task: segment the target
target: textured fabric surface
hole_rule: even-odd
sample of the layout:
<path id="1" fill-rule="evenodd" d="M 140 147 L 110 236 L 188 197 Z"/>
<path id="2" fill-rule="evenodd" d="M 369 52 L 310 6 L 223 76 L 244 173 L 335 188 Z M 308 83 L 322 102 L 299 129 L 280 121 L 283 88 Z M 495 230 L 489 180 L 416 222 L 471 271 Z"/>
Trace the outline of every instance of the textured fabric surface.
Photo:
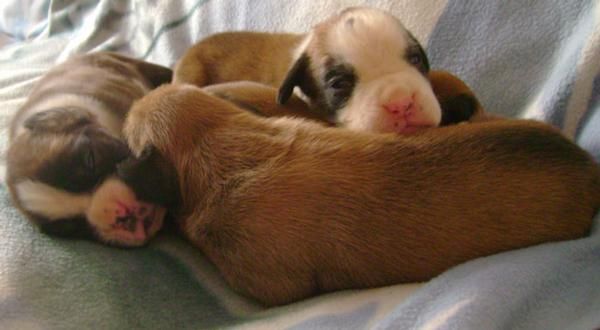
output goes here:
<path id="1" fill-rule="evenodd" d="M 394 286 L 370 290 L 340 292 L 273 309 L 265 309 L 231 291 L 200 253 L 178 237 L 163 234 L 145 248 L 128 250 L 107 247 L 88 242 L 63 240 L 40 235 L 11 205 L 4 185 L 0 183 L 0 329 L 118 329 L 213 328 L 217 327 L 314 329 L 319 328 L 360 329 L 592 329 L 600 326 L 600 218 L 596 218 L 594 231 L 590 237 L 574 241 L 547 244 L 478 259 L 458 266 L 427 283 Z M 0 5 L 0 150 L 4 158 L 9 118 L 24 101 L 34 82 L 51 67 L 78 53 L 109 49 L 171 67 L 187 47 L 208 34 L 227 30 L 306 31 L 311 25 L 346 6 L 369 5 L 389 10 L 401 19 L 427 49 L 433 67 L 455 72 L 472 86 L 488 111 L 518 117 L 536 118 L 554 124 L 600 160 L 600 5 L 594 0 L 565 1 L 443 0 L 290 1 L 186 0 L 169 1 L 5 0 Z"/>

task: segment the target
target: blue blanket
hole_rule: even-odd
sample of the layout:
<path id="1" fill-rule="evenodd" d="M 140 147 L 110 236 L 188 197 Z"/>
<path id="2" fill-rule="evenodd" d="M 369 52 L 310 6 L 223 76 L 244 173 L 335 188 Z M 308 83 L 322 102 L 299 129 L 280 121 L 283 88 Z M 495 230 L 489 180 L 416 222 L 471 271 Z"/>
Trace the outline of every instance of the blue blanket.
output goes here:
<path id="1" fill-rule="evenodd" d="M 439 329 L 592 329 L 600 327 L 600 216 L 596 218 L 591 236 L 573 241 L 545 244 L 478 259 L 459 265 L 429 282 L 330 294 L 279 308 L 265 309 L 231 291 L 203 256 L 179 237 L 163 235 L 143 249 L 116 249 L 89 242 L 63 240 L 42 235 L 11 206 L 4 184 L 0 185 L 0 329 L 113 329 L 142 328 L 146 329 L 235 327 L 242 328 Z M 69 1 L 32 0 L 4 0 L 0 5 L 0 150 L 6 150 L 8 120 L 23 102 L 36 80 L 54 65 L 75 54 L 99 50 L 111 50 L 171 66 L 190 45 L 206 35 L 224 30 L 305 31 L 314 23 L 350 4 L 372 5 L 395 13 L 426 47 L 433 67 L 453 71 L 473 87 L 487 111 L 517 117 L 537 118 L 557 126 L 600 161 L 600 3 L 595 0 L 562 1 L 558 0 L 483 1 L 453 0 L 280 1 L 190 0 L 164 1 L 73 0 Z"/>

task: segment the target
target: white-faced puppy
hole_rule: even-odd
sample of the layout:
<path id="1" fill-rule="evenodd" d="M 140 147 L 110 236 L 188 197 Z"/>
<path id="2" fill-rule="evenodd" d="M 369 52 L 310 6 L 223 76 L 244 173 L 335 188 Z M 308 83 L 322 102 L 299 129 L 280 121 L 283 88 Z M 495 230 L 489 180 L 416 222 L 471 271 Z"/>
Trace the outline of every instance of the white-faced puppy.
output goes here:
<path id="1" fill-rule="evenodd" d="M 283 105 L 276 102 L 277 89 L 268 85 L 250 81 L 236 81 L 234 82 L 222 83 L 206 86 L 201 88 L 206 92 L 231 102 L 255 114 L 267 117 L 282 117 L 286 116 L 310 119 L 329 126 L 332 124 L 324 113 L 315 112 L 310 110 L 310 106 L 300 98 L 294 95 Z M 441 125 L 445 126 L 465 122 L 480 122 L 480 121 L 501 119 L 501 117 L 485 112 L 480 103 L 468 85 L 456 76 L 446 71 L 430 71 L 429 78 L 434 92 L 442 109 L 442 116 Z"/>
<path id="2" fill-rule="evenodd" d="M 384 11 L 372 8 L 349 8 L 317 25 L 307 34 L 280 34 L 249 32 L 233 32 L 214 35 L 191 47 L 176 65 L 173 82 L 194 84 L 200 86 L 232 81 L 247 80 L 279 87 L 278 101 L 286 104 L 296 86 L 303 94 L 310 102 L 311 110 L 331 118 L 332 122 L 351 129 L 378 132 L 410 133 L 423 128 L 439 126 L 442 116 L 440 107 L 428 81 L 429 66 L 427 56 L 418 42 L 397 18 Z"/>
<path id="3" fill-rule="evenodd" d="M 162 225 L 165 209 L 140 200 L 129 187 L 113 175 L 116 169 L 116 164 L 128 157 L 130 153 L 122 138 L 122 126 L 131 103 L 159 85 L 170 81 L 172 73 L 168 68 L 110 53 L 102 52 L 75 57 L 52 69 L 37 83 L 25 103 L 14 117 L 10 129 L 10 144 L 7 156 L 7 183 L 13 200 L 23 213 L 45 232 L 66 237 L 88 238 L 122 246 L 137 246 L 146 242 Z"/>
<path id="4" fill-rule="evenodd" d="M 162 190 L 175 197 L 163 202 L 171 205 L 174 217 L 185 236 L 205 253 L 234 289 L 267 305 L 285 304 L 319 293 L 342 289 L 374 287 L 396 283 L 428 280 L 452 266 L 473 258 L 544 242 L 578 238 L 588 233 L 593 215 L 600 205 L 600 170 L 589 155 L 550 126 L 530 121 L 504 120 L 444 127 L 399 138 L 393 134 L 374 134 L 327 127 L 300 119 L 259 117 L 190 85 L 164 85 L 135 103 L 125 124 L 124 133 L 133 153 L 139 157 L 119 170 L 119 175 L 136 189 L 149 189 L 139 185 L 149 173 L 161 178 Z"/>

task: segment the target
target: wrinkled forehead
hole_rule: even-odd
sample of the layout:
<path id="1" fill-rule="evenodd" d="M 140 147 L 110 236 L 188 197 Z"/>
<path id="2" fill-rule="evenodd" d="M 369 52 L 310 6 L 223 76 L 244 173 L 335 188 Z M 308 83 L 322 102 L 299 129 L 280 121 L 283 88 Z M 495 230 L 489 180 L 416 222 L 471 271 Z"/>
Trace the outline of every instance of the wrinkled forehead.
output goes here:
<path id="1" fill-rule="evenodd" d="M 411 48 L 419 47 L 418 43 L 398 19 L 388 13 L 376 9 L 360 8 L 343 11 L 339 16 L 316 27 L 314 31 L 316 38 L 323 40 L 316 47 L 323 52 L 339 61 L 345 62 L 350 64 L 359 71 L 368 71 L 380 76 L 382 70 L 391 72 L 402 69 L 410 64 L 406 62 L 405 57 Z"/>

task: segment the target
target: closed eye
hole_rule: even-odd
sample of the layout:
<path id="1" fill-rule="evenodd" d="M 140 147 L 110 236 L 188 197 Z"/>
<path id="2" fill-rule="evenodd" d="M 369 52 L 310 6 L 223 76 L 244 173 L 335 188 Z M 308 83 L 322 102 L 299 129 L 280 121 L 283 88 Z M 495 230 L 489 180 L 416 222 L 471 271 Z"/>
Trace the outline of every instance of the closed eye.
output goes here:
<path id="1" fill-rule="evenodd" d="M 91 147 L 86 149 L 83 155 L 83 164 L 85 168 L 86 169 L 93 173 L 95 172 L 96 168 L 96 158 L 93 150 Z"/>
<path id="2" fill-rule="evenodd" d="M 337 90 L 346 89 L 352 88 L 354 84 L 354 80 L 353 76 L 349 75 L 340 75 L 332 77 L 328 81 L 328 86 Z"/>
<path id="3" fill-rule="evenodd" d="M 425 53 L 421 47 L 417 45 L 409 47 L 405 56 L 406 61 L 423 73 L 427 73 L 429 70 L 429 63 Z"/>
<path id="4" fill-rule="evenodd" d="M 410 56 L 409 54 L 408 60 L 410 64 L 417 66 L 421 65 L 423 63 L 422 58 L 419 54 L 411 54 Z"/>

